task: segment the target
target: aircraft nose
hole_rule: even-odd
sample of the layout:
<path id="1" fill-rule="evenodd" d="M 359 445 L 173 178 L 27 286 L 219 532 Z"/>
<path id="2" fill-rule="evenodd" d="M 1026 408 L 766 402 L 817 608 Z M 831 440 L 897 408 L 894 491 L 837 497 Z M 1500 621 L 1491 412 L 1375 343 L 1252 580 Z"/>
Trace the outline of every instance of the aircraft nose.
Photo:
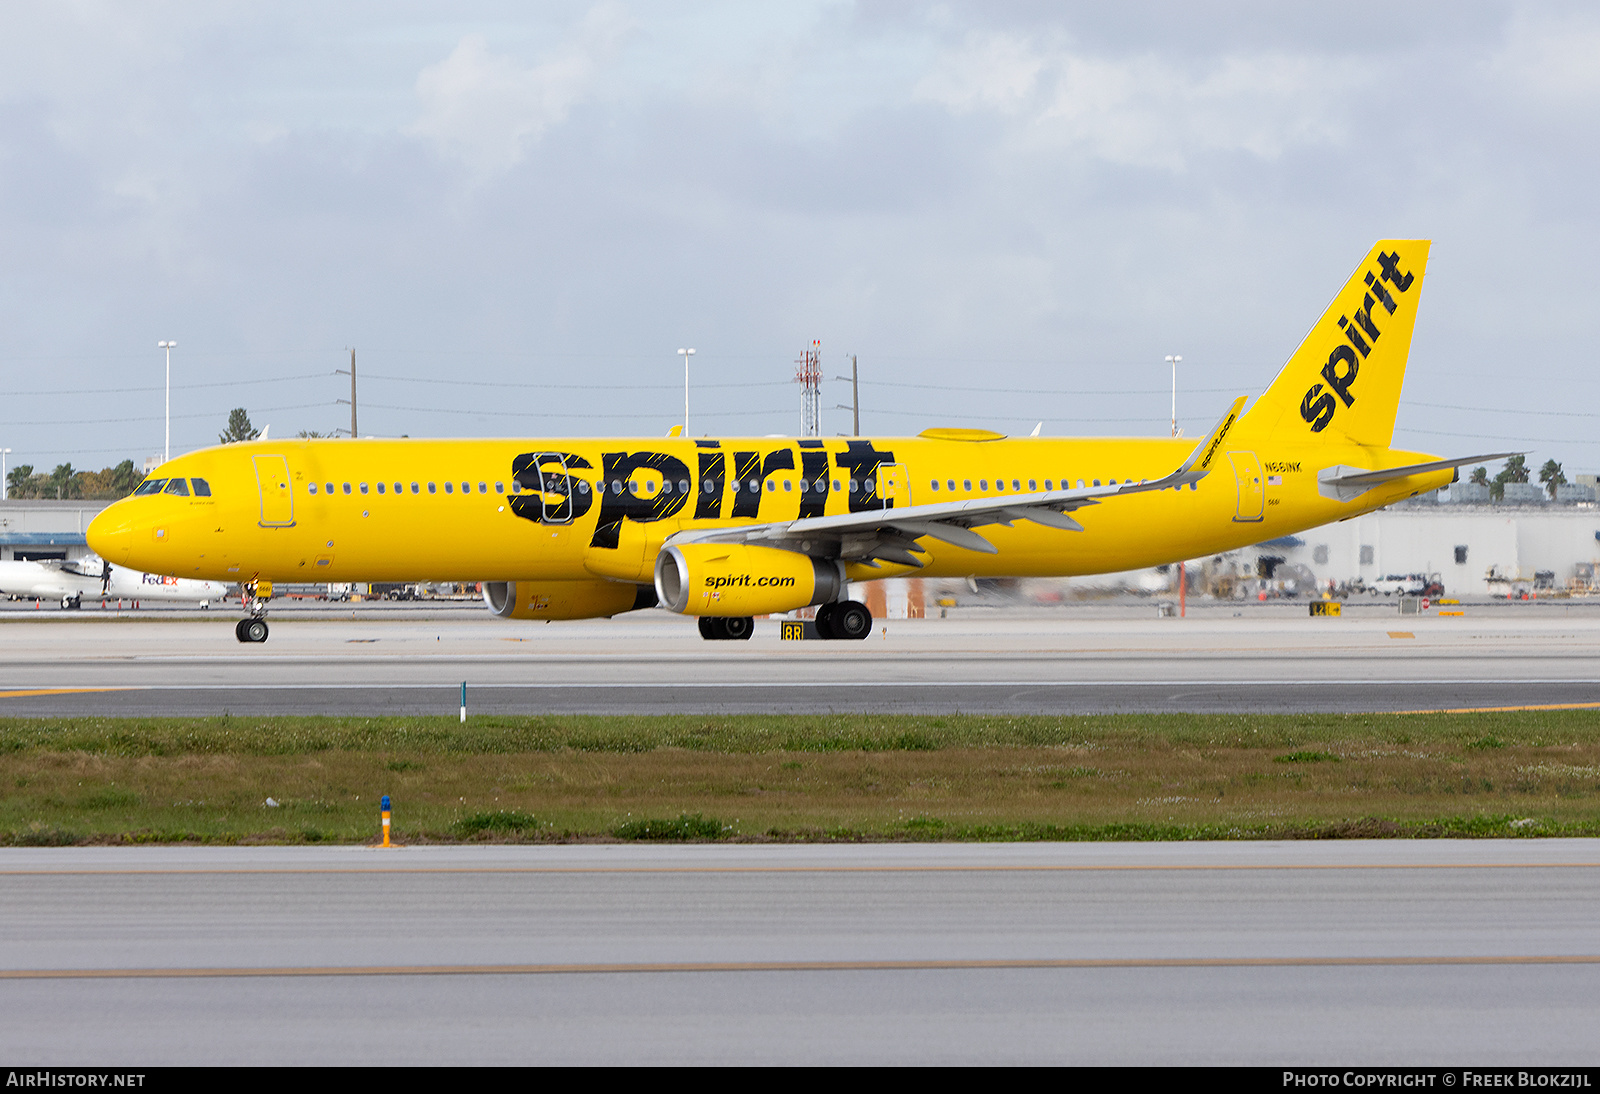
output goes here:
<path id="1" fill-rule="evenodd" d="M 112 506 L 92 519 L 86 532 L 86 539 L 91 549 L 103 559 L 121 565 L 126 565 L 133 545 L 134 537 L 133 522 L 123 513 L 116 512 L 118 506 Z"/>

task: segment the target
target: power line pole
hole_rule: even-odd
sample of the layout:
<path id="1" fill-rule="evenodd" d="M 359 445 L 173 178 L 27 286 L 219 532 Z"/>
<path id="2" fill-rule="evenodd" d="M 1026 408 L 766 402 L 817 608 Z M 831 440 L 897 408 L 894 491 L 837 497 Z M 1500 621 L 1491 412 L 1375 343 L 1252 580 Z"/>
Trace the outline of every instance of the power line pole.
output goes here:
<path id="1" fill-rule="evenodd" d="M 857 357 L 853 353 L 852 358 L 852 387 L 853 409 L 853 436 L 860 436 L 859 411 L 859 391 Z"/>
<path id="2" fill-rule="evenodd" d="M 837 409 L 851 409 L 853 413 L 853 429 L 852 436 L 860 436 L 859 409 L 859 384 L 857 359 L 856 355 L 852 355 L 852 373 L 850 379 L 852 386 L 852 405 L 847 407 L 841 404 L 836 406 Z M 834 379 L 842 381 L 846 378 L 841 376 Z"/>
<path id="3" fill-rule="evenodd" d="M 351 423 L 349 432 L 352 439 L 358 437 L 357 428 L 356 360 L 355 350 L 353 346 L 350 350 L 350 367 L 347 374 L 350 376 L 351 394 L 348 402 L 351 409 Z M 336 374 L 346 374 L 346 370 L 336 370 Z M 340 404 L 346 400 L 338 400 Z"/>

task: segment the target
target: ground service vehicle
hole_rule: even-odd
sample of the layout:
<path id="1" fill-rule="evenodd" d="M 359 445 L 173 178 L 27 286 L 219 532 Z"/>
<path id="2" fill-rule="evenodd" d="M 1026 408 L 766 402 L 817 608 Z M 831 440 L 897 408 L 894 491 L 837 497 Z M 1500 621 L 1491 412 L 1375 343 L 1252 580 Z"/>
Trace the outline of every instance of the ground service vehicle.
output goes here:
<path id="1" fill-rule="evenodd" d="M 982 430 L 934 427 L 914 437 L 255 441 L 199 450 L 163 463 L 135 495 L 103 510 L 87 530 L 92 547 L 111 562 L 170 575 L 240 582 L 252 593 L 240 640 L 261 641 L 273 581 L 482 581 L 487 608 L 503 618 L 555 620 L 607 616 L 652 606 L 698 617 L 706 639 L 747 638 L 755 616 L 817 605 L 817 629 L 828 638 L 863 638 L 873 625 L 866 607 L 848 597 L 849 582 L 918 572 L 931 576 L 1067 576 L 1135 569 L 1218 553 L 1366 512 L 1452 481 L 1460 465 L 1500 458 L 1503 453 L 1444 459 L 1389 447 L 1430 246 L 1427 241 L 1385 240 L 1376 244 L 1249 412 L 1238 398 L 1198 445 L 1182 439 L 1006 437 Z M 170 489 L 188 478 L 207 481 L 209 495 Z"/>

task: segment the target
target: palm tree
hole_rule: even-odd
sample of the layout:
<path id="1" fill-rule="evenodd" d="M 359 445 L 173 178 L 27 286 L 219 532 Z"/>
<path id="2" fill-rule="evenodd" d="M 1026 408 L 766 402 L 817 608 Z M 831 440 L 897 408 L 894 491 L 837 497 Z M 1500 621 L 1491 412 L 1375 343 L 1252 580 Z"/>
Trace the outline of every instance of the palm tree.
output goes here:
<path id="1" fill-rule="evenodd" d="M 1551 499 L 1555 500 L 1558 486 L 1567 483 L 1561 464 L 1552 458 L 1548 460 L 1541 468 L 1539 474 L 1539 482 L 1546 484 L 1546 489 Z"/>

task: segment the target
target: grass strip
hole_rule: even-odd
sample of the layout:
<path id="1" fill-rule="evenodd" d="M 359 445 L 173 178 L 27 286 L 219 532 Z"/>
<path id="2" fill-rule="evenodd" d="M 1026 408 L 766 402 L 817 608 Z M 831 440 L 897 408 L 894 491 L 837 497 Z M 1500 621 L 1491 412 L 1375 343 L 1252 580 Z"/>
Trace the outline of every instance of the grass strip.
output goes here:
<path id="1" fill-rule="evenodd" d="M 412 718 L 277 717 L 0 719 L 0 845 L 168 842 L 365 842 L 376 837 L 378 797 L 393 795 L 396 837 L 416 841 L 685 840 L 1108 840 L 1600 835 L 1600 711 L 1566 710 L 1459 714 L 994 716 L 679 716 Z"/>

